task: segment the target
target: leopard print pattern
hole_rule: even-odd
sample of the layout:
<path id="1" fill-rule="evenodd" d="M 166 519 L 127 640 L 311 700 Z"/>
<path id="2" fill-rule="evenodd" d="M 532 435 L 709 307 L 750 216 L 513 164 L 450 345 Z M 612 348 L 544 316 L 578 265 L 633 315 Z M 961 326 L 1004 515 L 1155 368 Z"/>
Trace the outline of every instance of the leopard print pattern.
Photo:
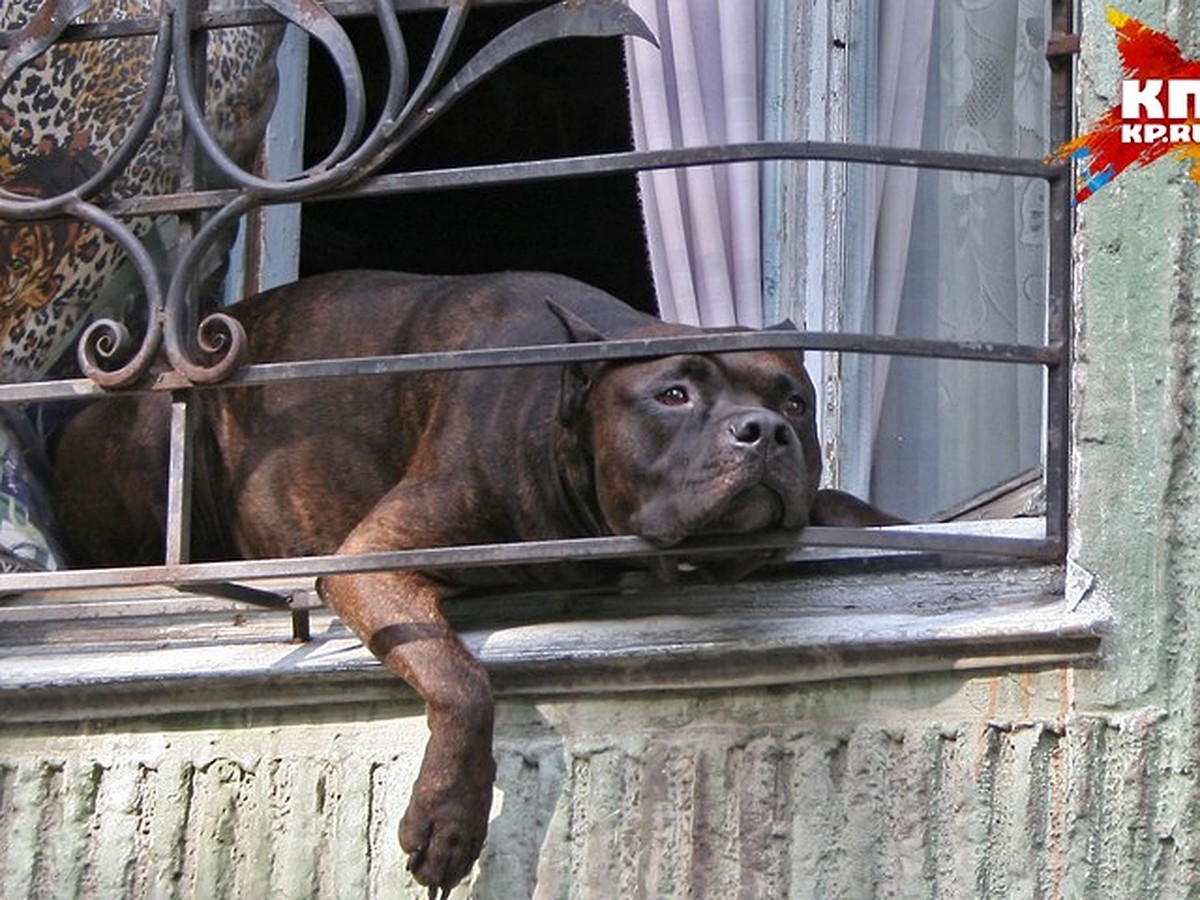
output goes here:
<path id="1" fill-rule="evenodd" d="M 80 183 L 120 146 L 146 92 L 154 37 L 139 36 L 55 45 L 22 68 L 0 96 L 0 185 L 10 192 L 33 197 L 56 196 Z M 91 317 L 120 314 L 137 301 L 137 285 L 120 276 L 125 254 L 113 238 L 89 224 L 74 221 L 0 222 L 0 381 L 17 381 L 44 377 Z M 283 28 L 272 26 L 215 30 L 208 37 L 206 118 L 213 134 L 233 159 L 246 159 L 260 140 L 273 105 L 278 80 L 273 57 Z M 99 200 L 169 193 L 178 188 L 182 114 L 171 82 L 152 131 L 126 169 Z M 158 15 L 159 0 L 98 0 L 79 21 L 97 21 Z M 0 29 L 21 28 L 41 5 L 41 0 L 9 0 L 0 6 Z M 141 218 L 129 224 L 141 238 L 160 223 Z M 252 0 L 213 0 L 213 9 L 244 5 Z"/>

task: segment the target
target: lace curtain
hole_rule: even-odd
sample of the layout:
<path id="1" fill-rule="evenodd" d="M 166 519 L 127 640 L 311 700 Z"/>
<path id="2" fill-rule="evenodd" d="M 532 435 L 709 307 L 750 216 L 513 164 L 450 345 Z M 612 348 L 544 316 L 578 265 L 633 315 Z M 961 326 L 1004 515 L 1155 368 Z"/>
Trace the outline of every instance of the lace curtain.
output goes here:
<path id="1" fill-rule="evenodd" d="M 973 174 L 921 172 L 916 179 L 907 252 L 887 262 L 879 255 L 887 240 L 882 221 L 874 255 L 876 323 L 908 336 L 1003 342 L 1042 341 L 1045 329 L 1046 195 L 1042 182 Z M 989 364 L 892 359 L 882 375 L 877 367 L 872 384 L 871 496 L 911 517 L 933 515 L 1038 466 L 1041 462 L 1043 379 L 1040 369 Z M 922 129 L 924 146 L 958 151 L 1042 158 L 1047 151 L 1046 3 L 1042 0 L 960 0 L 934 3 Z M 899 304 L 892 310 L 895 289 L 885 287 L 884 275 L 900 281 Z"/>

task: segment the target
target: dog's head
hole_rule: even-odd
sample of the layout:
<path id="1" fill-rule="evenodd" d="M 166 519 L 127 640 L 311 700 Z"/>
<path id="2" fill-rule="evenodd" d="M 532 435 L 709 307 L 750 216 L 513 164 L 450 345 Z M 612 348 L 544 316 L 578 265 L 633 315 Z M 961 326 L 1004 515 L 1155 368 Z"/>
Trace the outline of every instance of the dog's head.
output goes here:
<path id="1" fill-rule="evenodd" d="M 796 354 L 779 351 L 677 356 L 605 367 L 590 388 L 587 405 L 597 499 L 606 521 L 615 533 L 637 534 L 663 545 L 672 545 L 691 535 L 751 532 L 774 528 L 797 529 L 804 527 L 820 481 L 821 461 L 816 431 L 813 385 Z"/>
<path id="2" fill-rule="evenodd" d="M 814 387 L 798 351 L 765 350 L 676 356 L 654 359 L 569 366 L 564 379 L 562 418 L 587 447 L 597 506 L 607 529 L 616 534 L 635 534 L 667 547 L 695 535 L 748 533 L 771 529 L 799 530 L 808 524 L 820 481 L 822 464 L 816 424 Z M 576 340 L 602 339 L 568 313 L 563 312 Z M 656 325 L 636 337 L 695 333 L 680 326 Z"/>

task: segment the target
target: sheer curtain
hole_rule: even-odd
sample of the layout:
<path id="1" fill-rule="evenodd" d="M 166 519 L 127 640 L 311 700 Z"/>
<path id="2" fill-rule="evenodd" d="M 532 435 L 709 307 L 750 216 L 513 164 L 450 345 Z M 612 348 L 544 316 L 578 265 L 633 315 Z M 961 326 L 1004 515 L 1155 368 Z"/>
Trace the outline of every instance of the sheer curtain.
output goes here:
<path id="1" fill-rule="evenodd" d="M 660 41 L 660 49 L 640 40 L 626 42 L 634 142 L 639 149 L 660 149 L 756 140 L 759 136 L 757 3 L 710 0 L 630 0 L 629 5 L 643 18 Z M 762 322 L 758 164 L 751 163 L 717 167 L 697 167 L 641 173 L 641 193 L 652 269 L 661 314 L 665 319 L 706 326 L 746 325 L 757 328 Z"/>
<path id="2" fill-rule="evenodd" d="M 861 170 L 858 176 L 866 181 L 861 222 L 850 245 L 850 265 L 867 274 L 863 279 L 849 279 L 844 326 L 854 332 L 893 335 L 897 332 L 913 229 L 919 171 L 911 168 L 880 167 Z M 869 27 L 873 27 L 874 71 L 867 70 L 874 89 L 874 107 L 866 117 L 866 132 L 859 140 L 888 146 L 921 147 L 926 115 L 929 65 L 935 17 L 936 0 L 890 0 L 881 4 Z M 874 454 L 892 358 L 885 356 L 858 356 L 844 361 L 844 425 L 851 433 L 842 442 L 841 486 L 865 497 L 870 493 Z"/>
<path id="3" fill-rule="evenodd" d="M 915 203 L 893 228 L 909 228 L 905 258 L 884 262 L 879 252 L 888 232 L 881 220 L 874 257 L 877 280 L 887 274 L 901 282 L 892 328 L 907 336 L 1002 342 L 1041 341 L 1045 327 L 1045 192 L 1040 182 L 973 174 L 921 172 L 915 182 Z M 1037 368 L 894 359 L 882 379 L 877 375 L 870 387 L 874 426 L 871 443 L 871 497 L 908 516 L 925 517 L 944 510 L 1039 465 L 1042 439 L 1042 374 Z M 1046 152 L 1046 3 L 1042 0 L 959 0 L 935 4 L 923 117 L 923 145 L 959 151 L 1041 158 Z M 881 296 L 877 282 L 874 301 L 882 319 L 894 292 Z"/>

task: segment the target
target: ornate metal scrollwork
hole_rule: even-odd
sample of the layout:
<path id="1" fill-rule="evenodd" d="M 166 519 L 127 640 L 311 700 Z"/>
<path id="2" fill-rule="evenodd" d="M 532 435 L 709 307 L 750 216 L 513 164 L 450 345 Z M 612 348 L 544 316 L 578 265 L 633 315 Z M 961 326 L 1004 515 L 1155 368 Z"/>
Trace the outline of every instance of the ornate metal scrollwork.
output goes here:
<path id="1" fill-rule="evenodd" d="M 246 339 L 238 322 L 218 311 L 196 322 L 194 291 L 201 262 L 217 237 L 248 210 L 263 204 L 298 201 L 366 180 L 470 88 L 518 54 L 543 43 L 571 36 L 636 36 L 654 40 L 640 19 L 618 0 L 571 0 L 528 14 L 481 49 L 449 77 L 447 69 L 471 6 L 470 0 L 445 0 L 443 21 L 428 64 L 410 90 L 409 59 L 399 17 L 405 0 L 372 0 L 373 11 L 383 35 L 388 57 L 387 89 L 378 118 L 368 128 L 365 80 L 349 38 L 339 22 L 316 0 L 246 0 L 277 15 L 256 17 L 274 27 L 284 20 L 302 29 L 331 57 L 342 81 L 347 113 L 339 137 L 325 158 L 300 172 L 274 181 L 254 173 L 234 159 L 206 122 L 204 87 L 197 84 L 205 42 L 199 39 L 205 0 L 162 0 L 144 99 L 123 143 L 90 176 L 52 196 L 30 197 L 0 188 L 0 219 L 21 223 L 68 215 L 99 229 L 123 250 L 142 285 L 147 313 L 143 332 L 137 341 L 117 319 L 101 318 L 88 328 L 78 344 L 78 359 L 86 375 L 105 387 L 124 387 L 142 378 L 158 355 L 192 383 L 211 383 L 227 377 L 239 364 Z M 134 228 L 105 211 L 105 189 L 126 170 L 172 89 L 176 93 L 180 118 L 204 164 L 237 190 L 235 199 L 203 220 L 181 249 L 164 289 L 154 260 Z M 0 91 L 25 67 L 50 50 L 69 24 L 94 7 L 96 0 L 47 0 L 15 37 L 0 62 Z"/>

